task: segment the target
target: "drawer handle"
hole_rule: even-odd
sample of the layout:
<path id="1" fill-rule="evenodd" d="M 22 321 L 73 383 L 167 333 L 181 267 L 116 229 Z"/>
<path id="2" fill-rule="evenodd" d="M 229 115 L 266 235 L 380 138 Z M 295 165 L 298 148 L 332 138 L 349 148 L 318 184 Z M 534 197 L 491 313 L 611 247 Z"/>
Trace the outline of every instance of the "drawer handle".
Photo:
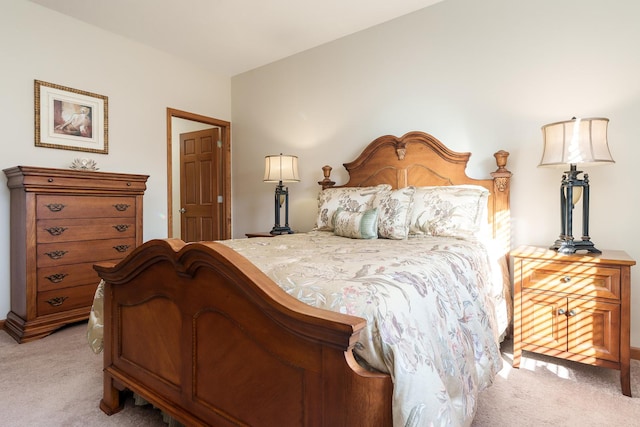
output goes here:
<path id="1" fill-rule="evenodd" d="M 122 253 L 127 251 L 129 247 L 129 245 L 118 245 L 113 247 L 115 250 Z"/>
<path id="2" fill-rule="evenodd" d="M 55 236 L 59 236 L 68 228 L 64 227 L 51 227 L 49 228 L 45 228 L 46 231 L 49 232 L 50 235 Z"/>
<path id="3" fill-rule="evenodd" d="M 49 276 L 45 276 L 46 279 L 53 283 L 59 283 L 63 281 L 63 279 L 69 274 L 63 273 L 58 273 Z"/>
<path id="4" fill-rule="evenodd" d="M 116 210 L 122 212 L 126 211 L 130 206 L 131 205 L 125 204 L 117 204 L 113 205 Z"/>
<path id="5" fill-rule="evenodd" d="M 58 212 L 62 211 L 65 207 L 65 205 L 60 203 L 54 203 L 45 205 L 51 212 Z"/>
<path id="6" fill-rule="evenodd" d="M 50 252 L 45 253 L 45 255 L 49 256 L 50 258 L 55 260 L 60 259 L 69 251 L 65 251 L 61 250 L 60 251 L 56 251 Z"/>
<path id="7" fill-rule="evenodd" d="M 52 306 L 56 307 L 61 306 L 68 297 L 64 296 L 62 297 L 57 297 L 50 299 L 45 302 L 49 303 Z"/>
<path id="8" fill-rule="evenodd" d="M 571 276 L 564 276 L 562 279 L 562 280 L 564 283 L 568 283 L 572 280 Z"/>
<path id="9" fill-rule="evenodd" d="M 128 230 L 129 226 L 128 224 L 117 224 L 119 225 L 114 225 L 113 228 L 117 230 L 119 232 L 124 232 Z"/>

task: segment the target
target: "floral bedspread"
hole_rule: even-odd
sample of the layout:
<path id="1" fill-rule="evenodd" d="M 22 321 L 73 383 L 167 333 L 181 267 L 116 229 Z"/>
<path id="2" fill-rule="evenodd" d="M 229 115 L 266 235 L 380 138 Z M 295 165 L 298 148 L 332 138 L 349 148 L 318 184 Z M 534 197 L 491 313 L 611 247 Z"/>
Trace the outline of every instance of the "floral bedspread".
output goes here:
<path id="1" fill-rule="evenodd" d="M 478 242 L 444 237 L 417 237 L 402 241 L 385 239 L 359 240 L 335 236 L 330 232 L 314 232 L 267 238 L 238 239 L 221 242 L 248 258 L 289 294 L 312 306 L 366 318 L 367 322 L 354 351 L 371 368 L 391 374 L 394 384 L 393 409 L 394 427 L 442 426 L 469 426 L 476 412 L 478 393 L 491 384 L 502 365 L 499 349 L 499 337 L 508 325 L 507 311 L 509 296 L 505 294 L 503 276 L 484 245 Z M 99 287 L 90 320 L 88 339 L 95 352 L 102 350 L 101 287 Z"/>
<path id="2" fill-rule="evenodd" d="M 484 245 L 477 242 L 444 237 L 417 237 L 402 241 L 382 239 L 361 240 L 338 237 L 329 232 L 316 232 L 275 237 L 233 240 L 222 242 L 250 260 L 291 295 L 312 306 L 366 318 L 368 322 L 354 351 L 372 368 L 391 374 L 394 384 L 393 416 L 395 426 L 469 426 L 475 414 L 479 392 L 491 384 L 502 363 L 499 351 L 499 335 L 506 328 L 505 305 L 502 276 L 497 274 Z"/>

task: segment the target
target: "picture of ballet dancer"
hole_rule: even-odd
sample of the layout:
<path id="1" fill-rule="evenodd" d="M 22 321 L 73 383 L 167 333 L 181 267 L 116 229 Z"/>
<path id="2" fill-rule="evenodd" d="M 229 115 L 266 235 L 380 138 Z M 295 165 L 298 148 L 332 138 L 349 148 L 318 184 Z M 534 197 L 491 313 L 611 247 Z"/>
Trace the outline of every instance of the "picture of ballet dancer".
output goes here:
<path id="1" fill-rule="evenodd" d="M 56 117 L 60 117 L 64 121 L 61 123 L 56 123 L 54 129 L 55 132 L 70 135 L 80 136 L 88 138 L 92 138 L 91 108 L 87 106 L 67 103 L 55 100 L 54 103 L 54 107 L 57 111 L 60 107 L 60 115 L 56 114 Z"/>

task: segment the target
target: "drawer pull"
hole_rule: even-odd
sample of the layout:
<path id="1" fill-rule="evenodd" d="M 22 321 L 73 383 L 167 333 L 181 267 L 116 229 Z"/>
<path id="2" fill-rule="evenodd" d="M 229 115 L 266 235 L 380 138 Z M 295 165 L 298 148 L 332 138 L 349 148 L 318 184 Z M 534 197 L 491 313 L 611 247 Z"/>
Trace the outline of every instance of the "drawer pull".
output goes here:
<path id="1" fill-rule="evenodd" d="M 117 230 L 119 232 L 124 232 L 128 230 L 129 226 L 128 224 L 117 224 L 119 225 L 114 225 L 113 228 Z"/>
<path id="2" fill-rule="evenodd" d="M 130 206 L 131 205 L 125 204 L 117 204 L 113 205 L 116 210 L 122 212 L 126 211 Z"/>
<path id="3" fill-rule="evenodd" d="M 64 296 L 62 297 L 57 297 L 47 300 L 46 302 L 52 306 L 56 307 L 61 306 L 68 297 Z"/>
<path id="4" fill-rule="evenodd" d="M 49 276 L 45 276 L 46 279 L 53 283 L 59 283 L 69 274 L 63 273 L 58 273 Z"/>
<path id="5" fill-rule="evenodd" d="M 50 258 L 55 260 L 60 259 L 69 251 L 65 251 L 59 250 L 61 251 L 58 251 L 48 252 L 44 254 L 50 257 Z"/>
<path id="6" fill-rule="evenodd" d="M 562 279 L 563 282 L 566 283 L 570 282 L 571 280 L 571 276 L 564 276 Z"/>
<path id="7" fill-rule="evenodd" d="M 45 231 L 49 232 L 50 235 L 55 236 L 59 236 L 68 228 L 64 227 L 51 227 L 49 228 L 45 228 Z"/>
<path id="8" fill-rule="evenodd" d="M 115 250 L 122 253 L 127 251 L 129 247 L 129 245 L 118 245 L 113 247 Z"/>
<path id="9" fill-rule="evenodd" d="M 54 203 L 45 205 L 51 212 L 58 212 L 62 211 L 65 207 L 65 205 L 60 203 Z"/>

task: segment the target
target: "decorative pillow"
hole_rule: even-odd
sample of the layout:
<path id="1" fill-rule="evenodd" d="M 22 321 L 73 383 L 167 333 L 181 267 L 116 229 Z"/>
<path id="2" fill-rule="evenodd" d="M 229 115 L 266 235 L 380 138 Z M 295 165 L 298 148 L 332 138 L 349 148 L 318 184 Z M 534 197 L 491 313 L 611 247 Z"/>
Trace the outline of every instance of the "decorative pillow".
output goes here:
<path id="1" fill-rule="evenodd" d="M 377 194 L 381 192 L 390 190 L 392 186 L 385 184 L 371 187 L 352 187 L 328 188 L 321 191 L 318 196 L 318 214 L 315 229 L 323 231 L 333 231 L 332 219 L 334 214 L 338 208 L 353 212 L 362 212 L 372 208 L 374 199 Z"/>
<path id="2" fill-rule="evenodd" d="M 335 235 L 357 239 L 376 239 L 378 236 L 378 210 L 374 208 L 361 212 L 351 212 L 338 208 L 334 214 L 333 218 L 334 232 Z"/>
<path id="3" fill-rule="evenodd" d="M 413 196 L 415 192 L 415 187 L 411 186 L 400 189 L 386 191 L 377 195 L 373 205 L 378 209 L 378 231 L 379 237 L 384 238 L 400 240 L 407 238 L 409 233 L 409 226 L 411 209 L 413 202 Z"/>
<path id="4" fill-rule="evenodd" d="M 461 238 L 470 238 L 479 237 L 486 231 L 488 210 L 487 203 L 489 193 L 486 188 L 473 185 L 459 185 L 457 186 L 417 187 L 414 194 L 409 230 L 410 234 L 423 234 L 435 236 L 447 236 Z"/>

